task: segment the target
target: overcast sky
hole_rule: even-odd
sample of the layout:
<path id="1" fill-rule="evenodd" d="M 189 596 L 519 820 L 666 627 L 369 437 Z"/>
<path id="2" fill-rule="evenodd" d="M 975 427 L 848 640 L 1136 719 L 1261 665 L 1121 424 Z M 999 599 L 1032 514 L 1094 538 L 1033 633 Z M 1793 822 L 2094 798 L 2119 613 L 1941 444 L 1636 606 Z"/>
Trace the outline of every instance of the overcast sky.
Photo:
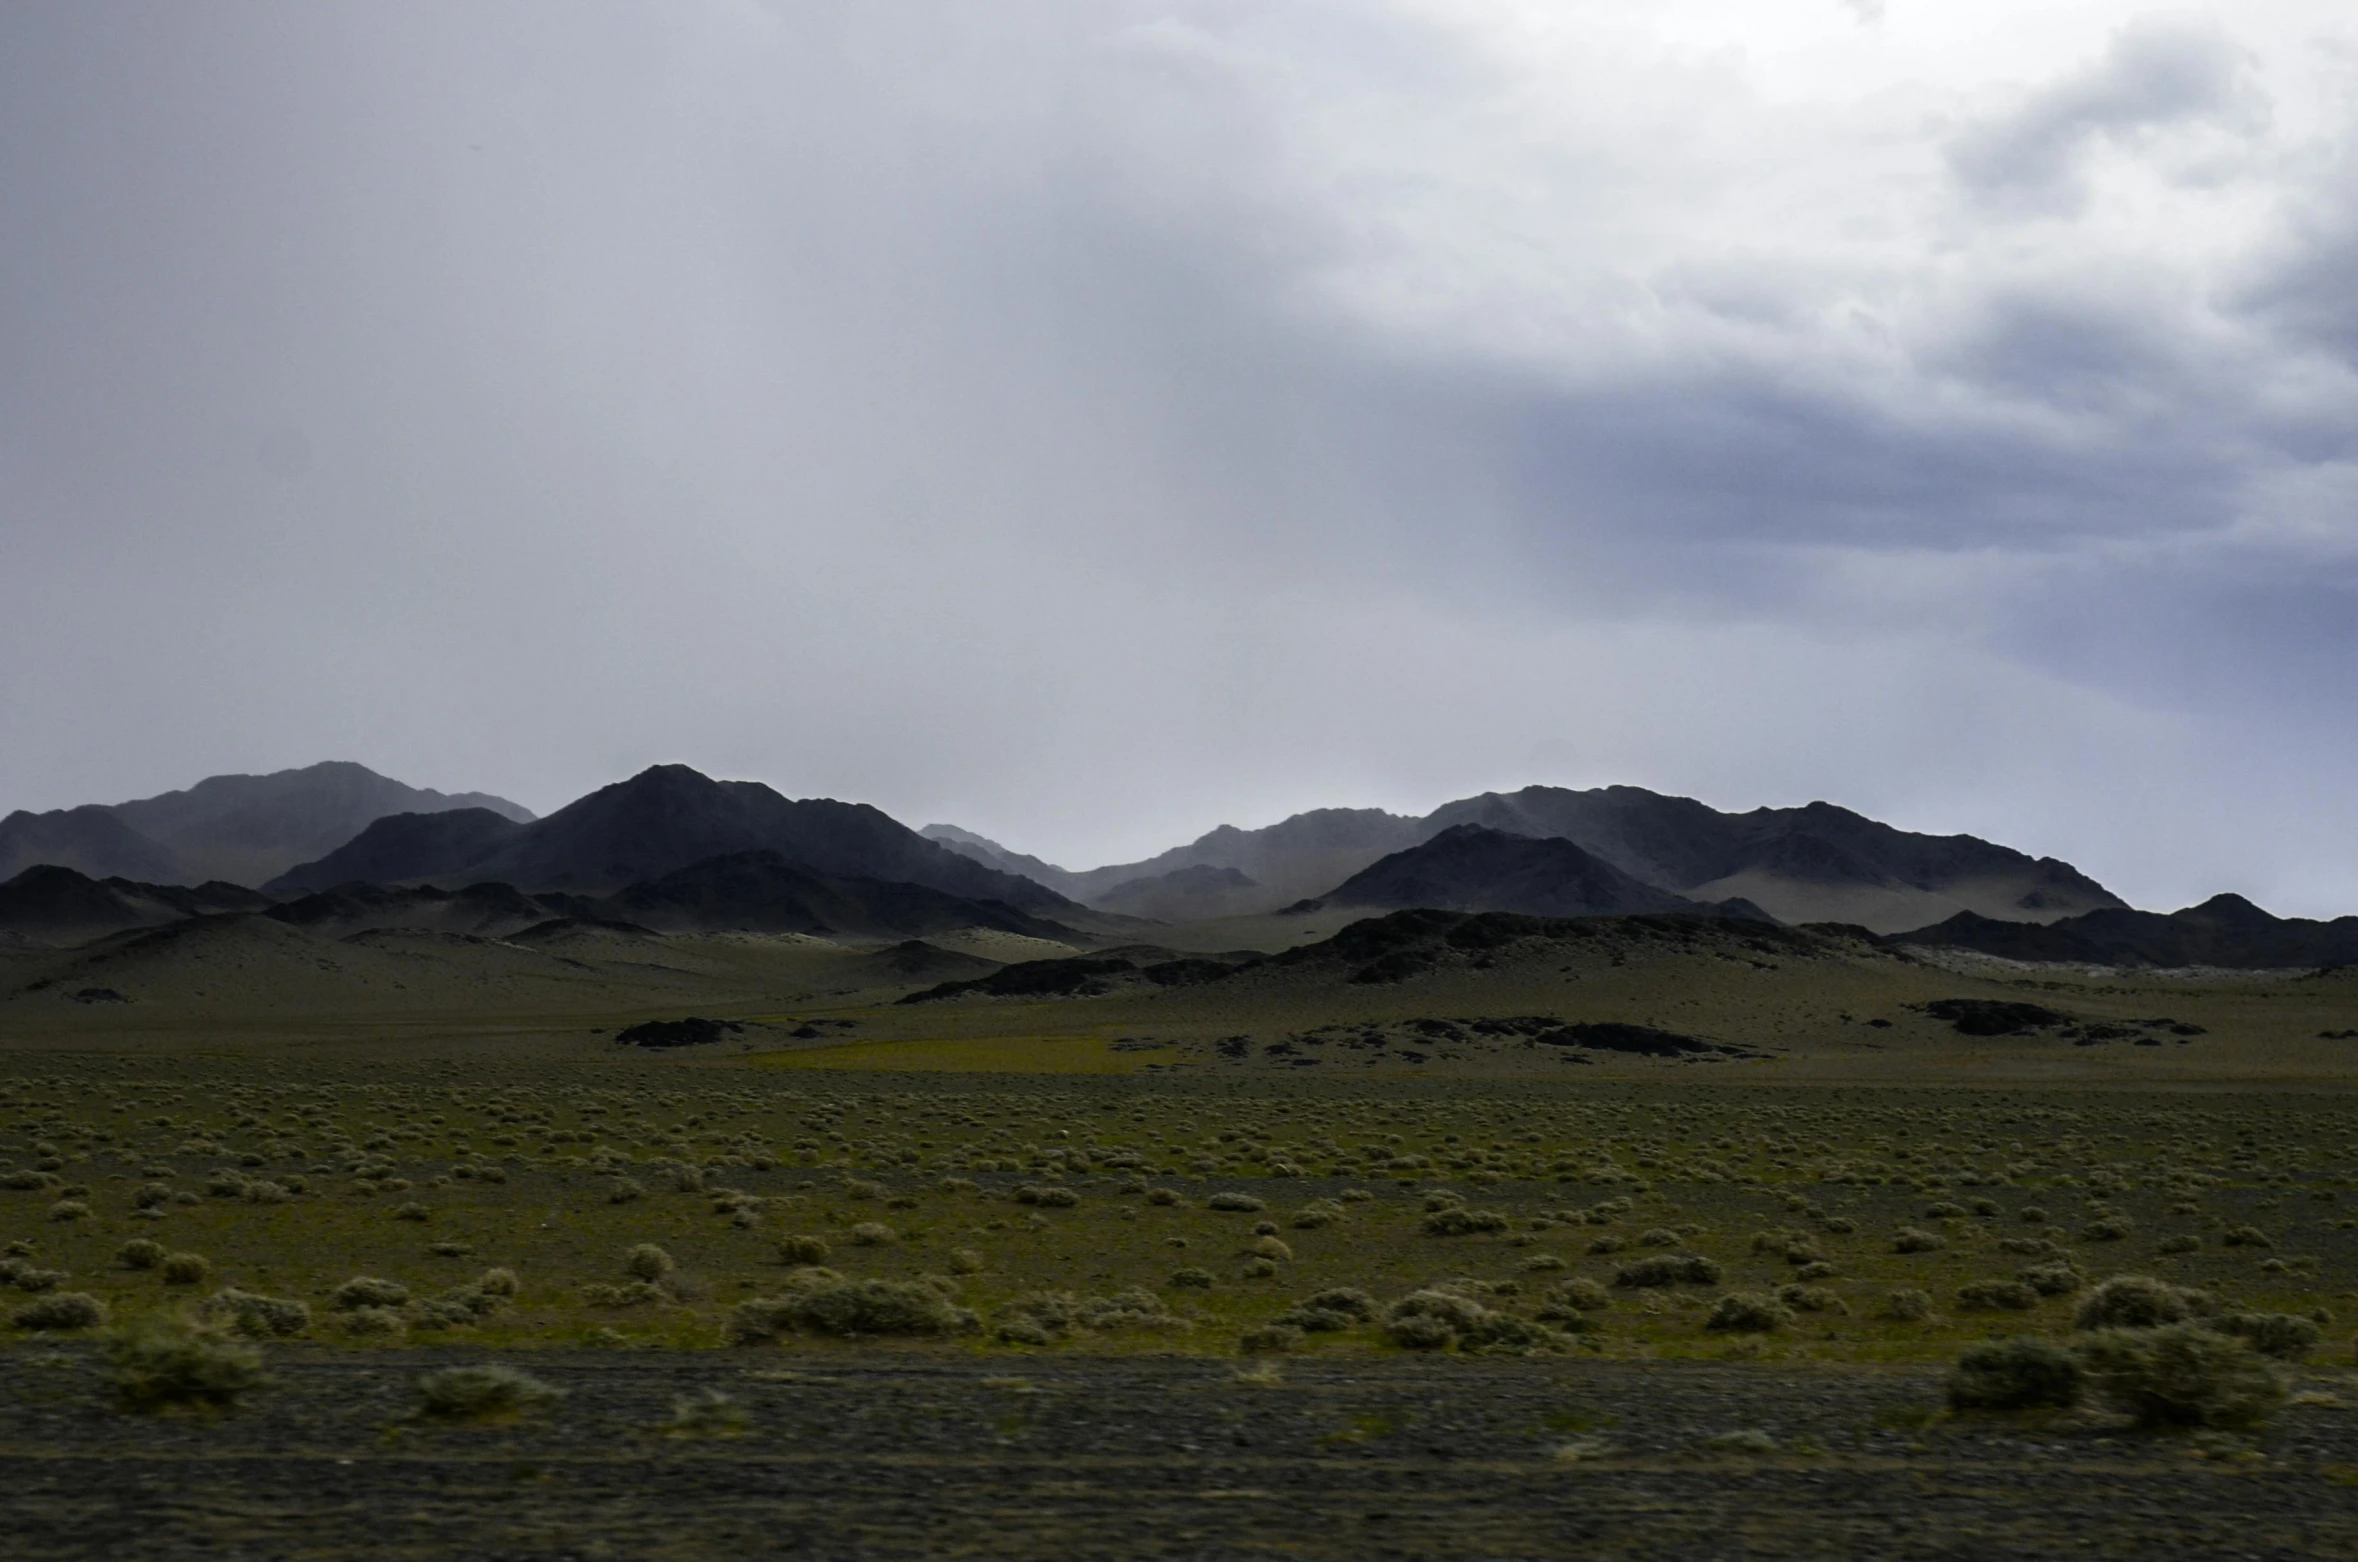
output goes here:
<path id="1" fill-rule="evenodd" d="M 0 809 L 122 800 L 225 772 L 352 758 L 419 785 L 499 791 L 542 810 L 658 760 L 959 823 L 1074 867 L 1142 855 L 1208 829 L 1335 803 L 1417 810 L 1484 788 L 1632 782 L 1736 808 L 1827 798 L 1911 828 L 1970 832 L 2072 860 L 2139 904 L 2168 908 L 2232 887 L 2281 912 L 2358 912 L 2358 23 L 2344 0 L 2250 0 L 2166 10 L 2102 0 L 943 0 L 161 3 L 0 7 Z"/>

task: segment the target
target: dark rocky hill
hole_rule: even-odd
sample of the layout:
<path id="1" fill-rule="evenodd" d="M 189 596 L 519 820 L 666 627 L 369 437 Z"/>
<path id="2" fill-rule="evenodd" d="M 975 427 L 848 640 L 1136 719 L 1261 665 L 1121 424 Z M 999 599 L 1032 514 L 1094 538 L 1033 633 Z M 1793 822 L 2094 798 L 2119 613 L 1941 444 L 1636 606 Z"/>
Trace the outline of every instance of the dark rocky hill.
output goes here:
<path id="1" fill-rule="evenodd" d="M 272 905 L 268 897 L 238 885 L 216 882 L 194 887 L 139 882 L 119 877 L 96 879 L 62 866 L 45 864 L 25 870 L 0 885 L 0 929 L 23 943 L 70 946 L 129 930 L 152 927 L 215 913 L 260 911 Z"/>
<path id="2" fill-rule="evenodd" d="M 555 813 L 495 840 L 480 854 L 454 865 L 445 854 L 446 837 L 423 831 L 411 843 L 414 856 L 388 850 L 371 860 L 374 876 L 391 881 L 502 882 L 527 890 L 603 895 L 719 857 L 766 850 L 819 875 L 918 885 L 964 899 L 1001 901 L 1025 909 L 1056 909 L 1070 904 L 1046 886 L 992 869 L 920 836 L 874 807 L 825 799 L 790 800 L 761 783 L 715 781 L 686 766 L 665 764 L 589 794 Z M 309 864 L 287 878 L 305 884 L 334 869 Z"/>
<path id="3" fill-rule="evenodd" d="M 466 808 L 430 813 L 400 813 L 378 819 L 326 856 L 300 865 L 268 882 L 263 888 L 276 895 L 301 895 L 349 883 L 396 884 L 458 873 L 505 845 L 526 826 L 490 809 Z"/>
<path id="4" fill-rule="evenodd" d="M 976 901 L 913 883 L 819 874 L 777 852 L 764 850 L 717 856 L 654 879 L 629 886 L 601 903 L 612 916 L 662 931 L 727 931 L 790 932 L 849 938 L 916 938 L 974 926 L 1053 939 L 1074 938 L 1071 929 L 1027 914 L 1002 901 Z"/>
<path id="5" fill-rule="evenodd" d="M 2222 894 L 2193 907 L 2166 914 L 2110 908 L 2040 926 L 2000 921 L 1967 913 L 1885 940 L 1894 944 L 1964 948 L 2015 960 L 2171 968 L 2197 966 L 2255 969 L 2318 967 L 2358 964 L 2358 915 L 2325 921 L 2275 917 L 2239 895 Z"/>
<path id="6" fill-rule="evenodd" d="M 1470 824 L 1452 827 L 1422 844 L 1385 857 L 1317 900 L 1316 905 L 1395 909 L 1424 908 L 1462 912 L 1506 912 L 1546 918 L 1636 914 L 1731 914 L 1726 910 L 1655 888 L 1564 839 L 1536 839 Z"/>

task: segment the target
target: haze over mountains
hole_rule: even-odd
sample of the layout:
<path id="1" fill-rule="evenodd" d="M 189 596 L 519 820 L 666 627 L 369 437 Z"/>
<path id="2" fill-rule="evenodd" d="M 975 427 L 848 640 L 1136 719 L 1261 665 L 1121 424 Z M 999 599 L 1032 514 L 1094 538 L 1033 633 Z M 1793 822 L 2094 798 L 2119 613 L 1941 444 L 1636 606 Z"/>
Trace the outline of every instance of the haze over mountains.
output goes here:
<path id="1" fill-rule="evenodd" d="M 71 867 L 94 878 L 122 877 L 160 885 L 193 885 L 215 880 L 255 887 L 297 865 L 332 851 L 376 820 L 390 814 L 476 809 L 516 823 L 532 820 L 532 812 L 508 800 L 482 793 L 449 794 L 407 786 L 350 762 L 330 762 L 264 775 L 217 775 L 184 790 L 115 805 L 89 805 L 40 813 L 17 810 L 0 819 L 0 880 L 42 863 Z"/>
<path id="2" fill-rule="evenodd" d="M 1565 840 L 1639 883 L 1691 902 L 1745 901 L 1784 922 L 1841 921 L 1888 933 L 1919 927 L 1965 912 L 2007 921 L 2040 922 L 2125 903 L 2067 863 L 2028 855 L 1969 836 L 1932 836 L 1903 831 L 1827 803 L 1727 814 L 1696 801 L 1623 786 L 1581 791 L 1535 785 L 1512 793 L 1487 793 L 1443 805 L 1421 819 L 1372 810 L 1327 809 L 1300 814 L 1259 831 L 1224 827 L 1146 861 L 1072 874 L 953 826 L 929 825 L 926 834 L 981 861 L 1032 877 L 1085 904 L 1104 907 L 1116 894 L 1142 900 L 1141 881 L 1154 882 L 1165 920 L 1271 911 L 1327 892 L 1382 859 L 1467 824 L 1516 837 Z M 1231 870 L 1251 880 L 1259 894 L 1249 895 L 1230 879 L 1201 896 L 1173 874 L 1203 868 Z M 1461 902 L 1481 899 L 1479 883 L 1433 885 L 1433 891 Z"/>
<path id="3" fill-rule="evenodd" d="M 867 804 L 787 797 L 762 783 L 714 780 L 684 765 L 658 765 L 541 818 L 499 798 L 416 790 L 348 763 L 254 777 L 221 777 L 141 803 L 9 815 L 0 830 L 13 875 L 0 882 L 0 939 L 57 947 L 195 920 L 252 917 L 329 939 L 400 929 L 505 940 L 556 925 L 589 925 L 648 934 L 750 932 L 889 942 L 971 931 L 1082 948 L 1140 938 L 1148 924 L 1222 920 L 1205 934 L 1282 948 L 1314 914 L 1426 909 L 1564 918 L 1627 915 L 1844 923 L 1907 943 L 1944 945 L 2019 959 L 2155 965 L 2316 965 L 2358 960 L 2358 920 L 2284 922 L 2230 895 L 2168 916 L 2134 910 L 2068 864 L 1976 839 L 1908 833 L 1827 803 L 1733 814 L 1637 788 L 1530 788 L 1457 800 L 1417 819 L 1376 810 L 1318 809 L 1255 831 L 1226 826 L 1147 861 L 1072 872 L 948 825 L 914 831 Z"/>

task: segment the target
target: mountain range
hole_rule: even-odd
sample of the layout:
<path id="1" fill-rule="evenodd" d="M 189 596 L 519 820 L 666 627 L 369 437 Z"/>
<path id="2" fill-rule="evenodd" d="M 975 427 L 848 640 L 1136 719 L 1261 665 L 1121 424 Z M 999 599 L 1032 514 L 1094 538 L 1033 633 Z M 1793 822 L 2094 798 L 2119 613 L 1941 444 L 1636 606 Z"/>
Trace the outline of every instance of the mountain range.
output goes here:
<path id="1" fill-rule="evenodd" d="M 859 941 L 915 939 L 967 928 L 1074 945 L 1135 937 L 1144 923 L 1237 919 L 1284 943 L 1287 913 L 1423 910 L 1564 917 L 1642 915 L 1844 924 L 1891 942 L 1964 948 L 2015 959 L 2155 965 L 2308 966 L 2358 961 L 2358 920 L 2281 920 L 2231 895 L 2167 915 L 2136 911 L 2070 865 L 1970 837 L 1908 833 L 1831 804 L 1731 813 L 1637 788 L 1532 788 L 1460 799 L 1419 818 L 1360 808 L 1314 810 L 1257 830 L 1224 827 L 1145 861 L 1071 872 L 950 825 L 914 831 L 868 804 L 786 797 L 760 782 L 715 780 L 683 765 L 656 765 L 542 818 L 496 797 L 417 790 L 346 762 L 262 776 L 229 776 L 133 803 L 8 815 L 0 835 L 0 936 L 21 943 L 69 943 L 205 917 L 244 915 L 339 936 L 401 927 L 500 939 L 555 920 L 669 932 L 804 933 Z"/>
<path id="2" fill-rule="evenodd" d="M 1144 861 L 1073 874 L 954 826 L 928 825 L 925 834 L 1001 871 L 1021 873 L 1091 907 L 1154 903 L 1163 921 L 1267 912 L 1328 892 L 1381 860 L 1465 825 L 1536 840 L 1564 840 L 1642 885 L 1703 905 L 1739 899 L 1784 922 L 1842 921 L 1886 933 L 1924 926 L 1966 912 L 2004 921 L 2041 922 L 2126 904 L 2072 866 L 1964 835 L 1936 836 L 1903 831 L 1829 803 L 1728 814 L 1697 801 L 1624 786 L 1581 791 L 1535 785 L 1512 793 L 1486 793 L 1449 803 L 1420 818 L 1372 810 L 1328 809 L 1302 813 L 1257 831 L 1221 826 L 1190 843 Z M 1250 880 L 1254 888 L 1177 877 L 1199 869 L 1226 870 Z M 1471 887 L 1437 884 L 1434 891 L 1465 902 Z"/>
<path id="3" fill-rule="evenodd" d="M 215 776 L 186 789 L 114 805 L 88 805 L 39 813 L 17 810 L 0 819 L 0 880 L 40 863 L 68 867 L 95 878 L 120 877 L 153 884 L 191 886 L 214 880 L 254 887 L 341 846 L 378 818 L 393 814 L 478 809 L 514 823 L 531 821 L 532 812 L 502 798 L 480 793 L 450 794 L 405 785 L 352 762 L 330 762 L 268 774 Z"/>

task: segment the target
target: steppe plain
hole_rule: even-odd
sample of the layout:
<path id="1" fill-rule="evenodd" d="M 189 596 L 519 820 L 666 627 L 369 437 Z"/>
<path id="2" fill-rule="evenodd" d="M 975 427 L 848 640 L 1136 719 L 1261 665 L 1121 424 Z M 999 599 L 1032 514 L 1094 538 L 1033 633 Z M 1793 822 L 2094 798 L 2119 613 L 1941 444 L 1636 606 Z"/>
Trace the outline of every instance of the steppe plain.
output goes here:
<path id="1" fill-rule="evenodd" d="M 1843 934 L 1638 918 L 1449 942 L 1451 930 L 1269 918 L 1154 931 L 1154 950 L 1076 949 L 990 933 L 882 950 L 752 934 L 658 937 L 582 926 L 521 943 L 385 932 L 331 945 L 231 918 L 84 951 L 0 951 L 0 1243 L 12 1244 L 10 1309 L 87 1294 L 118 1323 L 259 1297 L 301 1306 L 255 1328 L 271 1381 L 222 1410 L 127 1413 L 88 1331 L 13 1327 L 0 1354 L 11 1545 L 18 1555 L 809 1556 L 2336 1555 L 2358 1552 L 2357 978 L 2348 972 L 2119 972 L 1894 951 Z M 2235 1307 L 2319 1320 L 2288 1406 L 2260 1428 L 2155 1434 L 2106 1411 L 1954 1413 L 1941 1385 L 1959 1351 L 1991 1335 L 2067 1338 L 2086 1289 L 2125 1272 L 2205 1289 Z M 563 1396 L 483 1420 L 436 1418 L 417 1383 L 446 1364 L 513 1364 Z M 1067 997 L 902 999 L 1009 961 L 1082 955 L 1131 959 Z M 918 1309 L 914 1334 L 795 1310 L 818 1270 Z M 1186 986 L 1144 980 L 1148 965 L 1292 948 L 1300 955 Z M 735 1025 L 712 1043 L 659 1050 L 618 1044 L 623 1028 L 693 1015 Z M 2051 1017 L 2009 1035 L 1962 1032 L 1953 1003 L 2029 1005 Z M 1383 1310 L 1420 1290 L 1451 1298 L 1441 1339 L 1385 1326 Z M 1711 1328 L 1727 1293 L 1767 1303 L 1773 1328 Z M 1657 1055 L 1584 1024 L 1689 1040 Z M 2077 1289 L 2025 1292 L 2022 1274 L 2061 1268 Z"/>

